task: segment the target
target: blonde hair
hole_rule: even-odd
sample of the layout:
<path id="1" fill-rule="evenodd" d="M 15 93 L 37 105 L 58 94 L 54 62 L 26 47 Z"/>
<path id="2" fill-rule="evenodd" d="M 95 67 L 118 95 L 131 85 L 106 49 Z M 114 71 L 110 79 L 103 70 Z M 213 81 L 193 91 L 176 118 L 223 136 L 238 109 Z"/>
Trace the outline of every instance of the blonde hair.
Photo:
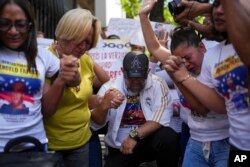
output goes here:
<path id="1" fill-rule="evenodd" d="M 56 29 L 55 34 L 57 40 L 60 41 L 67 40 L 65 41 L 74 40 L 77 42 L 81 42 L 86 39 L 92 27 L 94 29 L 94 33 L 93 42 L 91 48 L 96 46 L 101 30 L 101 24 L 98 18 L 92 15 L 90 11 L 89 10 L 77 8 L 78 9 L 73 9 L 64 14 L 57 25 Z"/>

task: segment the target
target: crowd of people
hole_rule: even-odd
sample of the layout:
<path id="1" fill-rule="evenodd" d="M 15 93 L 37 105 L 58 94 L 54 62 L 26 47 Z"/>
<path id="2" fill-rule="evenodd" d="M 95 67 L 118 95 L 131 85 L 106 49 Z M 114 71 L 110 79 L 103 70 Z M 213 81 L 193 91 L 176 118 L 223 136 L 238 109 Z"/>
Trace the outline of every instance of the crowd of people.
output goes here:
<path id="1" fill-rule="evenodd" d="M 249 73 L 248 65 L 250 61 L 248 57 L 250 38 L 247 32 L 250 22 L 250 7 L 246 0 L 234 1 L 214 0 L 212 4 L 182 0 L 178 6 L 185 10 L 174 16 L 175 21 L 181 25 L 168 34 L 155 33 L 150 23 L 149 14 L 158 0 L 144 0 L 139 11 L 139 18 L 146 47 L 131 43 L 131 51 L 125 54 L 121 67 L 122 75 L 111 80 L 104 69 L 88 55 L 88 51 L 96 46 L 101 34 L 101 21 L 88 10 L 79 8 L 70 10 L 64 14 L 58 23 L 55 32 L 55 42 L 47 48 L 39 47 L 37 43 L 37 30 L 33 9 L 28 0 L 1 0 L 0 5 L 0 152 L 3 152 L 6 144 L 11 139 L 22 136 L 31 136 L 37 138 L 42 144 L 45 152 L 52 151 L 61 156 L 66 167 L 137 167 L 146 162 L 155 161 L 158 167 L 168 167 L 214 166 L 223 167 L 229 165 L 229 157 L 233 157 L 234 151 L 250 151 Z M 103 165 L 98 131 L 104 129 L 105 136 L 104 141 L 107 148 L 107 156 Z M 36 151 L 35 147 L 28 144 L 20 145 L 23 151 Z M 196 22 L 195 17 L 203 15 L 205 19 L 203 24 Z M 163 29 L 162 24 L 158 23 L 156 28 Z M 120 38 L 114 34 L 110 39 Z M 232 14 L 231 10 L 238 10 Z"/>

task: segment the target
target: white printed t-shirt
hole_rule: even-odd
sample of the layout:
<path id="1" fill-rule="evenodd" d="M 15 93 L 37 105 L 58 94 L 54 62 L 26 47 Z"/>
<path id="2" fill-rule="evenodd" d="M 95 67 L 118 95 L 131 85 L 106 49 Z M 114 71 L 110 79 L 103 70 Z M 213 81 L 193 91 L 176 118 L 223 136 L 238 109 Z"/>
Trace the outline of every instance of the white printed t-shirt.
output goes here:
<path id="1" fill-rule="evenodd" d="M 38 54 L 36 58 L 36 64 L 38 72 L 36 75 L 35 70 L 27 71 L 27 62 L 23 52 L 18 52 L 2 47 L 0 50 L 0 152 L 2 152 L 5 145 L 10 139 L 17 137 L 26 135 L 34 137 L 38 139 L 43 143 L 47 142 L 42 118 L 43 119 L 41 111 L 41 101 L 43 93 L 43 88 L 45 80 L 45 77 L 50 77 L 54 75 L 59 69 L 59 59 L 46 50 L 42 48 L 38 48 Z"/>
<path id="2" fill-rule="evenodd" d="M 197 112 L 192 110 L 192 108 L 185 99 L 184 97 L 178 89 L 178 93 L 180 97 L 180 101 L 182 105 L 181 109 L 186 111 L 182 111 L 182 113 L 186 113 L 187 115 L 187 123 L 190 129 L 190 135 L 192 139 L 202 142 L 208 142 L 221 140 L 229 137 L 229 133 L 228 132 L 229 126 L 227 114 L 220 114 L 213 111 L 209 111 L 209 113 L 205 116 L 203 116 Z M 196 78 L 199 79 L 199 76 Z"/>
<path id="3" fill-rule="evenodd" d="M 237 148 L 242 150 L 246 150 L 250 151 L 250 113 L 248 99 L 247 68 L 241 61 L 235 50 L 231 44 L 225 45 L 224 41 L 218 45 L 208 51 L 205 55 L 203 62 L 200 81 L 211 88 L 215 88 L 219 94 L 223 96 L 225 100 L 227 111 L 230 127 L 229 129 L 230 143 Z"/>

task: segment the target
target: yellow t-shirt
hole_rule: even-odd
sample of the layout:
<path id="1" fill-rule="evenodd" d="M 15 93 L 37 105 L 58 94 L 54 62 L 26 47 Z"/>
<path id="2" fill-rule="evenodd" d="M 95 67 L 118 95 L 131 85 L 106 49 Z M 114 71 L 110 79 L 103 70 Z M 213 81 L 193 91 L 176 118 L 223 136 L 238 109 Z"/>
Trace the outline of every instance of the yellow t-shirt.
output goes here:
<path id="1" fill-rule="evenodd" d="M 79 65 L 79 69 L 81 77 L 80 87 L 65 87 L 64 93 L 57 111 L 52 117 L 44 119 L 45 128 L 49 144 L 49 150 L 65 150 L 77 148 L 87 143 L 91 137 L 91 133 L 89 125 L 91 113 L 90 113 L 88 105 L 88 100 L 92 94 L 92 85 L 94 76 L 93 63 L 92 59 L 88 55 L 84 54 L 80 59 Z"/>

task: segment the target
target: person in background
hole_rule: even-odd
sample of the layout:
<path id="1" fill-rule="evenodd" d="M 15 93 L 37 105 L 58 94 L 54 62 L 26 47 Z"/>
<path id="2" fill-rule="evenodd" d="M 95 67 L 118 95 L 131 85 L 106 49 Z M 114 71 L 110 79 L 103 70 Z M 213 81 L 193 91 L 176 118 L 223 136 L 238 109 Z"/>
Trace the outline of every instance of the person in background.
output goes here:
<path id="1" fill-rule="evenodd" d="M 93 92 L 92 87 L 94 78 L 97 71 L 94 71 L 94 65 L 92 59 L 85 52 L 93 47 L 95 47 L 100 34 L 100 21 L 87 10 L 78 8 L 70 10 L 61 18 L 56 28 L 55 34 L 57 42 L 49 50 L 57 57 L 68 57 L 72 56 L 78 58 L 78 68 L 81 79 L 80 85 L 73 87 L 69 87 L 65 88 L 64 92 L 57 111 L 53 116 L 44 119 L 46 132 L 49 142 L 49 150 L 53 150 L 62 155 L 64 161 L 67 167 L 89 167 L 89 141 L 92 134 L 90 128 L 90 119 L 95 116 L 90 113 L 90 109 L 95 108 L 97 109 L 92 113 L 97 115 L 102 114 L 102 110 L 108 109 L 113 107 L 117 108 L 123 99 L 122 97 L 114 99 L 119 92 L 115 89 L 111 89 L 104 95 L 104 97 L 92 95 Z"/>
<path id="2" fill-rule="evenodd" d="M 37 47 L 35 17 L 32 7 L 27 0 L 2 0 L 0 3 L 0 88 L 0 108 L 10 103 L 11 99 L 10 94 L 19 92 L 18 94 L 22 93 L 22 99 L 28 111 L 20 115 L 20 113 L 7 113 L 4 108 L 1 109 L 0 118 L 0 152 L 3 152 L 6 143 L 11 139 L 23 136 L 31 136 L 37 138 L 43 145 L 45 151 L 47 147 L 47 139 L 45 133 L 43 121 L 43 117 L 53 115 L 60 100 L 62 91 L 66 85 L 77 86 L 79 83 L 79 76 L 77 70 L 77 59 L 71 57 L 59 59 L 46 50 Z M 45 77 L 52 78 L 53 82 L 50 88 L 46 91 L 43 90 L 45 79 Z M 24 151 L 31 148 L 26 145 L 22 145 Z"/>
<path id="3" fill-rule="evenodd" d="M 133 43 L 130 44 L 131 50 L 132 51 L 139 51 L 145 53 L 146 49 L 145 46 L 143 46 L 136 44 L 131 44 Z"/>
<path id="4" fill-rule="evenodd" d="M 107 38 L 106 34 L 108 27 L 104 26 L 106 27 L 102 27 L 101 30 L 101 35 L 102 39 L 106 39 Z"/>
<path id="5" fill-rule="evenodd" d="M 37 31 L 36 34 L 37 38 L 45 38 L 45 34 L 41 31 Z"/>
<path id="6" fill-rule="evenodd" d="M 123 76 L 110 81 L 104 84 L 97 94 L 103 96 L 110 88 L 117 88 L 126 98 L 118 108 L 107 110 L 99 120 L 93 119 L 92 120 L 96 128 L 104 126 L 108 121 L 109 123 L 108 131 L 105 137 L 105 142 L 108 147 L 109 152 L 106 160 L 105 167 L 136 167 L 141 163 L 156 160 L 158 167 L 173 166 L 177 166 L 179 154 L 178 147 L 178 135 L 169 126 L 171 116 L 167 109 L 171 103 L 171 98 L 169 95 L 168 88 L 165 82 L 160 78 L 149 73 L 149 61 L 145 53 L 132 51 L 126 54 L 123 60 Z"/>
<path id="7" fill-rule="evenodd" d="M 105 38 L 108 39 L 120 39 L 120 37 L 119 36 L 115 34 L 110 34 L 112 35 L 109 35 Z"/>

